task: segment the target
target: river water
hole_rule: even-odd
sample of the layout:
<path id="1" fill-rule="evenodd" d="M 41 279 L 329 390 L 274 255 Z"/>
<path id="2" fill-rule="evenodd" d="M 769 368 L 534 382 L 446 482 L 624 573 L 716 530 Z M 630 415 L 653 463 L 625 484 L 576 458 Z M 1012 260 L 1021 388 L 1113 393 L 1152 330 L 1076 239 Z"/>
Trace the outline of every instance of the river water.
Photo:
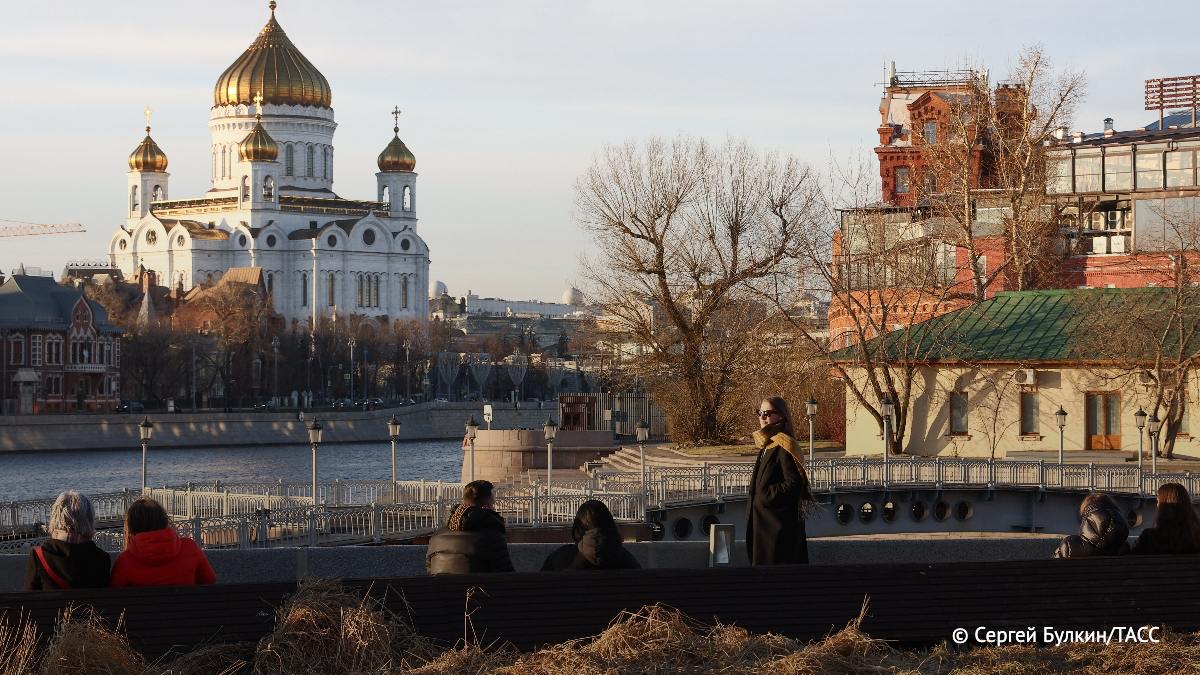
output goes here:
<path id="1" fill-rule="evenodd" d="M 138 487 L 140 483 L 140 450 L 118 451 L 90 451 L 0 453 L 0 502 L 50 497 L 67 488 L 93 493 Z M 185 449 L 149 449 L 147 465 L 148 482 L 153 486 L 215 480 L 262 481 L 309 481 L 311 455 L 309 445 L 285 446 Z M 320 449 L 318 465 L 319 479 L 387 479 L 390 474 L 390 445 L 386 442 L 323 445 Z M 397 448 L 397 477 L 401 480 L 459 480 L 463 456 L 460 441 L 402 441 Z"/>

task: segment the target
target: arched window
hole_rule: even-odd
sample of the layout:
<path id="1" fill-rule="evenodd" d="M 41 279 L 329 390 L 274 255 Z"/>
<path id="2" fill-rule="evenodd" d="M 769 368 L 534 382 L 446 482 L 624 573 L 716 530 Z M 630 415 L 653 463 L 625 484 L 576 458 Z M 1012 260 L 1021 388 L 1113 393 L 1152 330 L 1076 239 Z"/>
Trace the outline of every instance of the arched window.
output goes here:
<path id="1" fill-rule="evenodd" d="M 336 279 L 334 274 L 330 273 L 328 276 L 327 295 L 327 305 L 331 307 L 336 307 Z"/>
<path id="2" fill-rule="evenodd" d="M 270 176 L 265 176 L 263 184 L 263 198 L 270 201 L 274 199 L 274 179 Z"/>
<path id="3" fill-rule="evenodd" d="M 249 181 L 247 176 L 243 176 L 241 183 L 240 196 L 240 200 L 244 201 L 250 199 L 250 194 Z"/>
<path id="4" fill-rule="evenodd" d="M 163 190 L 161 186 L 155 185 L 152 190 L 152 201 L 162 201 L 164 197 Z"/>
<path id="5" fill-rule="evenodd" d="M 402 205 L 404 210 L 407 211 L 411 210 L 412 202 L 412 195 L 410 186 L 406 186 L 403 188 Z"/>
<path id="6" fill-rule="evenodd" d="M 315 148 L 311 145 L 306 145 L 306 177 L 314 177 L 315 157 Z"/>
<path id="7" fill-rule="evenodd" d="M 306 273 L 302 273 L 301 278 L 301 307 L 308 307 L 308 279 Z"/>
<path id="8" fill-rule="evenodd" d="M 294 176 L 294 147 L 290 144 L 285 146 L 285 176 Z"/>
<path id="9" fill-rule="evenodd" d="M 327 180 L 328 176 L 328 148 L 323 146 L 322 151 L 322 172 L 321 177 Z"/>
<path id="10" fill-rule="evenodd" d="M 380 201 L 384 203 L 390 203 L 390 188 L 387 186 L 383 186 L 380 193 Z"/>
<path id="11" fill-rule="evenodd" d="M 138 186 L 134 185 L 131 189 L 130 200 L 130 212 L 136 212 L 139 207 L 138 190 Z"/>
<path id="12" fill-rule="evenodd" d="M 380 281 L 378 276 L 374 276 L 372 281 L 373 291 L 373 306 L 377 308 L 380 306 Z"/>
<path id="13" fill-rule="evenodd" d="M 266 279 L 266 285 L 267 293 L 269 294 L 273 293 L 273 273 L 268 273 Z"/>
<path id="14" fill-rule="evenodd" d="M 401 285 L 401 292 L 402 308 L 408 309 L 409 305 L 409 289 L 408 276 L 402 276 Z"/>
<path id="15" fill-rule="evenodd" d="M 355 274 L 356 290 L 356 307 L 363 307 L 363 280 L 361 275 Z"/>
<path id="16" fill-rule="evenodd" d="M 227 148 L 224 146 L 222 146 L 221 151 L 221 161 L 220 174 L 222 178 L 227 177 Z"/>
<path id="17" fill-rule="evenodd" d="M 217 153 L 214 147 L 212 154 L 212 177 L 214 181 L 218 178 L 217 171 Z"/>

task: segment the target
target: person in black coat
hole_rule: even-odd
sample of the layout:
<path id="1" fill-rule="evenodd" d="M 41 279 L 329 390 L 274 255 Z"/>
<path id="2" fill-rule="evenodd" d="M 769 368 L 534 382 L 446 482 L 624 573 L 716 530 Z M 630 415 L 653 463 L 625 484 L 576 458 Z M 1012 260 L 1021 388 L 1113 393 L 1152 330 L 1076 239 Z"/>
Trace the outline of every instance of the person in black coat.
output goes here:
<path id="1" fill-rule="evenodd" d="M 1158 488 L 1156 495 L 1156 509 L 1154 526 L 1145 529 L 1138 538 L 1133 548 L 1134 554 L 1193 554 L 1200 553 L 1200 519 L 1187 489 L 1179 483 L 1165 483 Z"/>
<path id="2" fill-rule="evenodd" d="M 506 543 L 504 519 L 493 510 L 494 505 L 493 486 L 489 481 L 479 480 L 467 484 L 464 489 L 463 502 L 454 508 L 445 528 L 432 536 L 427 549 L 426 566 L 429 574 L 458 574 L 514 571 Z"/>
<path id="3" fill-rule="evenodd" d="M 111 563 L 110 555 L 94 544 L 95 524 L 94 509 L 89 499 L 81 493 L 71 490 L 59 494 L 52 506 L 48 528 L 51 539 L 31 550 L 26 567 L 24 589 L 28 591 L 80 588 L 100 588 L 109 586 Z"/>
<path id="4" fill-rule="evenodd" d="M 1129 530 L 1127 521 L 1119 506 L 1109 495 L 1094 492 L 1084 499 L 1080 508 L 1080 534 L 1064 537 L 1054 554 L 1054 558 L 1070 558 L 1120 555 L 1128 553 L 1130 549 L 1128 544 Z"/>
<path id="5" fill-rule="evenodd" d="M 541 570 L 548 571 L 622 569 L 639 569 L 640 565 L 631 553 L 623 547 L 621 534 L 609 509 L 603 502 L 596 500 L 587 500 L 579 508 L 572 527 L 573 544 L 567 544 L 554 551 L 545 561 Z"/>
<path id="6" fill-rule="evenodd" d="M 756 412 L 760 428 L 753 433 L 754 442 L 760 450 L 748 488 L 748 517 L 746 542 L 749 559 L 752 565 L 796 564 L 808 562 L 807 546 L 803 510 L 813 500 L 807 475 L 795 441 L 791 415 L 786 402 L 780 396 L 763 400 Z"/>

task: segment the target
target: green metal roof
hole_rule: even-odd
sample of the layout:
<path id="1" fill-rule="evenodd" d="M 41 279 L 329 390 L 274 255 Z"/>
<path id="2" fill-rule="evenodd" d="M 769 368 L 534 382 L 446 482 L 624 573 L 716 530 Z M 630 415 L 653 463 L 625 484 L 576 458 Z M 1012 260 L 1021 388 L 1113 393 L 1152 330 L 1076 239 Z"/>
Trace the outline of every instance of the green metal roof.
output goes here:
<path id="1" fill-rule="evenodd" d="M 864 348 L 881 360 L 922 362 L 945 361 L 988 362 L 1093 361 L 1111 360 L 1117 356 L 1108 346 L 1121 349 L 1123 358 L 1152 357 L 1154 345 L 1141 342 L 1123 343 L 1119 334 L 1109 345 L 1099 342 L 1119 329 L 1121 320 L 1134 316 L 1144 325 L 1160 324 L 1165 328 L 1173 313 L 1176 292 L 1170 288 L 1136 288 L 1132 289 L 1090 289 L 1000 292 L 990 299 L 872 339 L 862 346 L 853 346 L 833 352 L 834 359 L 846 363 L 860 362 Z M 1192 331 L 1188 353 L 1195 355 L 1200 350 L 1200 319 L 1200 302 L 1191 302 L 1184 325 Z"/>

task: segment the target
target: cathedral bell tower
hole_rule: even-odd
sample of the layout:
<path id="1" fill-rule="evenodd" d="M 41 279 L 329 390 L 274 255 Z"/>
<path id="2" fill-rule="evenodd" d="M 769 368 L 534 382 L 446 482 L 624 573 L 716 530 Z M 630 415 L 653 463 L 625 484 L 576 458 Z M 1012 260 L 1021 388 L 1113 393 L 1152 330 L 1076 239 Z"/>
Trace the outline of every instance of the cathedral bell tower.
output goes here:
<path id="1" fill-rule="evenodd" d="M 379 170 L 377 174 L 377 200 L 383 202 L 389 202 L 389 216 L 416 221 L 415 201 L 415 184 L 417 175 L 414 171 L 416 159 L 413 154 L 398 136 L 398 118 L 400 111 L 397 106 L 392 112 L 394 119 L 394 136 L 379 156 L 377 162 Z"/>
<path id="2" fill-rule="evenodd" d="M 127 222 L 131 229 L 138 222 L 150 213 L 151 202 L 168 199 L 168 158 L 151 137 L 150 132 L 151 110 L 147 107 L 144 111 L 146 119 L 146 136 L 129 156 Z"/>
<path id="3" fill-rule="evenodd" d="M 259 209 L 277 208 L 278 199 L 279 164 L 277 160 L 279 153 L 278 145 L 262 126 L 262 94 L 255 95 L 256 115 L 256 122 L 252 130 L 239 142 L 238 149 L 240 162 L 238 167 L 242 169 L 238 193 L 239 203 L 242 208 Z"/>

